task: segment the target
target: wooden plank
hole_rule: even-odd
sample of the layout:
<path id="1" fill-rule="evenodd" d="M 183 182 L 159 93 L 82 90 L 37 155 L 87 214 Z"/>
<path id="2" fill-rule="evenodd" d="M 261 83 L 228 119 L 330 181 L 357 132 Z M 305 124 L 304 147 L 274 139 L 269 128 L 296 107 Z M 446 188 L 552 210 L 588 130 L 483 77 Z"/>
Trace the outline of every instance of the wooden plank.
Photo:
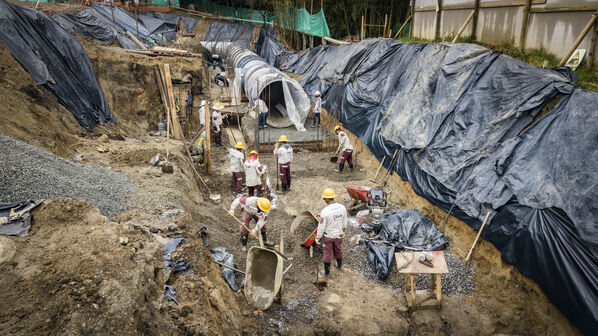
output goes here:
<path id="1" fill-rule="evenodd" d="M 531 13 L 548 13 L 569 12 L 592 11 L 594 11 L 598 10 L 598 5 L 583 5 L 581 6 L 556 7 L 533 8 L 529 9 Z"/>
<path id="2" fill-rule="evenodd" d="M 181 126 L 178 120 L 178 115 L 177 117 L 176 111 L 172 84 L 169 64 L 160 64 L 163 70 L 163 80 L 165 84 L 167 94 L 167 98 L 169 102 L 169 110 L 172 123 L 173 133 L 173 137 L 177 139 L 182 139 L 185 137 L 182 133 Z"/>
<path id="3" fill-rule="evenodd" d="M 205 164 L 206 173 L 211 175 L 211 117 L 210 113 L 211 109 L 209 105 L 209 103 L 206 104 L 205 113 L 206 136 L 205 145 L 205 152 L 206 154 L 204 158 Z"/>
<path id="4" fill-rule="evenodd" d="M 448 273 L 448 266 L 447 266 L 443 251 L 432 251 L 428 252 L 435 256 L 431 262 L 434 267 L 429 267 L 422 264 L 418 261 L 419 252 L 399 252 L 395 253 L 395 259 L 398 260 L 411 259 L 411 256 L 413 256 L 413 260 L 410 264 L 403 268 L 399 269 L 399 273 L 424 274 Z"/>
<path id="5" fill-rule="evenodd" d="M 435 287 L 437 302 L 437 308 L 441 308 L 442 304 L 442 291 L 441 278 L 441 274 L 434 274 L 433 277 L 435 277 Z"/>
<path id="6" fill-rule="evenodd" d="M 519 45 L 521 50 L 524 50 L 527 32 L 529 16 L 530 14 L 531 0 L 526 0 L 525 3 L 523 11 L 523 16 L 520 34 L 520 41 Z"/>
<path id="7" fill-rule="evenodd" d="M 470 259 L 474 249 L 483 230 L 486 224 L 490 214 L 490 210 L 485 217 L 485 218 L 481 226 L 473 243 L 465 260 L 467 262 L 469 262 Z"/>

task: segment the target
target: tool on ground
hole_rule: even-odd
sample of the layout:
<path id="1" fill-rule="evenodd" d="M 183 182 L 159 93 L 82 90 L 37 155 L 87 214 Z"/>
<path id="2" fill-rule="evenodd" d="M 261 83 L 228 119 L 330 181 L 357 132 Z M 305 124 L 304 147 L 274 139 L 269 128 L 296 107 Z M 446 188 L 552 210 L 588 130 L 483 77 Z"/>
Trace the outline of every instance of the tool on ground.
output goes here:
<path id="1" fill-rule="evenodd" d="M 245 275 L 246 274 L 245 272 L 238 269 L 225 264 L 217 261 L 215 260 L 213 260 L 213 262 L 223 267 L 233 270 L 233 271 L 241 273 Z"/>
<path id="2" fill-rule="evenodd" d="M 399 150 L 400 149 L 396 149 L 390 162 L 388 169 L 382 182 L 382 186 L 383 188 L 386 184 L 388 179 L 394 172 L 394 167 L 396 163 L 397 158 L 397 154 Z"/>
<path id="3" fill-rule="evenodd" d="M 208 237 L 207 228 L 204 226 L 203 225 L 200 229 L 200 233 L 202 241 L 204 246 L 207 247 L 209 243 L 208 242 Z"/>
<path id="4" fill-rule="evenodd" d="M 333 156 L 330 158 L 330 162 L 332 163 L 336 163 L 338 161 L 338 157 L 335 153 L 335 156 Z"/>
<path id="5" fill-rule="evenodd" d="M 278 157 L 276 157 L 276 165 L 277 173 L 276 186 L 276 190 L 279 191 L 280 189 L 279 185 L 280 173 L 280 169 L 279 164 Z"/>
<path id="6" fill-rule="evenodd" d="M 490 211 L 488 211 L 487 215 L 486 215 L 484 220 L 471 247 L 467 256 L 465 260 L 465 262 L 469 263 L 474 249 L 476 245 L 486 224 L 490 214 Z"/>
<path id="7" fill-rule="evenodd" d="M 230 216 L 233 218 L 249 232 L 249 235 L 253 237 L 254 238 L 257 236 L 259 236 L 260 238 L 260 246 L 264 247 L 263 246 L 263 243 L 261 237 L 261 233 L 260 235 L 258 235 L 257 234 L 256 230 L 248 228 L 245 224 L 244 222 L 243 222 L 233 215 L 234 216 Z M 227 212 L 228 215 L 229 210 L 225 209 L 227 208 L 222 207 L 223 210 Z"/>
<path id="8" fill-rule="evenodd" d="M 11 220 L 15 220 L 20 218 L 26 213 L 38 205 L 35 203 L 31 203 L 23 209 L 19 211 L 15 212 L 13 207 L 10 209 L 9 218 Z"/>
<path id="9" fill-rule="evenodd" d="M 187 158 L 192 169 L 195 174 L 200 180 L 208 191 L 210 199 L 214 201 L 217 201 L 221 199 L 221 195 L 219 194 L 213 194 L 206 183 L 201 176 L 197 171 L 194 166 L 192 158 L 189 150 L 186 145 L 187 144 L 183 144 L 185 148 L 187 154 Z"/>
<path id="10" fill-rule="evenodd" d="M 293 264 L 290 264 L 283 272 L 283 276 L 288 272 L 292 265 L 293 267 Z"/>
<path id="11" fill-rule="evenodd" d="M 314 283 L 319 290 L 322 291 L 324 290 L 324 287 L 327 287 L 327 281 L 325 280 L 319 280 L 319 266 L 320 265 L 316 264 L 316 279 L 315 283 Z"/>
<path id="12" fill-rule="evenodd" d="M 355 245 L 359 245 L 359 244 L 372 241 L 373 242 L 379 244 L 385 244 L 389 246 L 393 246 L 402 249 L 414 251 L 419 251 L 418 249 L 408 246 L 399 244 L 391 243 L 389 241 L 377 239 L 375 238 L 367 238 L 361 237 L 361 235 L 351 237 L 350 242 L 351 242 Z"/>
<path id="13" fill-rule="evenodd" d="M 379 172 L 381 169 L 386 158 L 386 155 L 384 155 L 383 159 L 379 165 L 379 166 L 375 174 L 375 176 L 371 179 L 369 180 L 374 183 L 376 182 L 377 175 L 378 177 Z"/>

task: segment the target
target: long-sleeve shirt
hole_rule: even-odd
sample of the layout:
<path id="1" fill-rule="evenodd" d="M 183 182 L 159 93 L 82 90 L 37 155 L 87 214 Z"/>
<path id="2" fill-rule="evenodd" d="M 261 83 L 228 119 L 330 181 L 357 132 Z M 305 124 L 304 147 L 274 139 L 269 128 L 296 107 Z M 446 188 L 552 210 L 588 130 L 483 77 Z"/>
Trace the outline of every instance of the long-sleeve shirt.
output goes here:
<path id="1" fill-rule="evenodd" d="M 248 187 L 252 187 L 263 184 L 262 183 L 260 176 L 265 172 L 261 164 L 258 159 L 253 160 L 249 159 L 244 162 L 244 168 L 246 175 L 246 184 Z"/>
<path id="2" fill-rule="evenodd" d="M 268 108 L 265 102 L 261 99 L 257 99 L 257 100 L 254 105 L 254 107 L 258 113 L 266 113 L 268 112 Z"/>
<path id="3" fill-rule="evenodd" d="M 317 234 L 317 238 L 321 239 L 323 235 L 329 238 L 335 239 L 336 238 L 340 238 L 344 231 L 347 226 L 347 211 L 344 205 L 337 203 L 333 203 L 328 205 L 321 211 L 320 216 L 322 219 L 318 226 Z"/>
<path id="4" fill-rule="evenodd" d="M 338 135 L 339 145 L 337 149 L 338 152 L 343 152 L 347 150 L 353 150 L 353 147 L 349 139 L 345 133 L 342 130 L 338 132 Z"/>
<path id="5" fill-rule="evenodd" d="M 201 106 L 199 112 L 199 117 L 200 125 L 205 126 L 206 122 L 205 120 L 206 116 L 206 106 L 204 105 L 205 106 Z"/>
<path id="6" fill-rule="evenodd" d="M 233 201 L 231 205 L 230 210 L 236 210 L 240 205 L 248 214 L 258 217 L 256 228 L 257 230 L 261 229 L 266 222 L 267 218 L 267 214 L 263 212 L 260 212 L 258 206 L 257 202 L 259 197 L 251 196 L 253 197 L 241 197 L 237 198 Z"/>
<path id="7" fill-rule="evenodd" d="M 316 97 L 315 101 L 314 112 L 315 113 L 320 113 L 321 111 L 322 106 L 321 97 Z"/>
<path id="8" fill-rule="evenodd" d="M 230 167 L 232 173 L 241 172 L 243 171 L 244 155 L 241 151 L 229 148 L 228 151 L 229 151 Z"/>
<path id="9" fill-rule="evenodd" d="M 289 163 L 292 161 L 293 157 L 293 151 L 292 147 L 288 144 L 283 144 L 282 146 L 276 149 L 274 149 L 274 156 L 279 158 L 278 159 L 278 163 L 280 164 L 284 164 Z"/>
<path id="10" fill-rule="evenodd" d="M 222 115 L 219 110 L 214 110 L 212 114 L 212 126 L 214 127 L 218 127 L 222 125 L 223 124 L 223 120 Z"/>

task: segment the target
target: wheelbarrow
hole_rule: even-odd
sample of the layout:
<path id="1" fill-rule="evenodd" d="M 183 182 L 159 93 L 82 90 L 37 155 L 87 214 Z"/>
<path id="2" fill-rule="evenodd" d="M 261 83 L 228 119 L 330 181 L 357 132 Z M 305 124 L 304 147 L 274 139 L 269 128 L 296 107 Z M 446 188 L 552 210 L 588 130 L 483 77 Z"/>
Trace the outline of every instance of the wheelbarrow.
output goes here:
<path id="1" fill-rule="evenodd" d="M 273 250 L 256 246 L 254 246 L 249 249 L 247 256 L 246 269 L 246 276 L 244 289 L 244 293 L 247 300 L 257 308 L 261 310 L 268 310 L 275 300 L 280 300 L 283 275 L 283 258 Z"/>
<path id="2" fill-rule="evenodd" d="M 349 213 L 354 213 L 367 207 L 368 203 L 368 193 L 371 188 L 366 186 L 352 185 L 346 185 L 345 187 L 351 199 L 349 203 L 346 207 Z"/>
<path id="3" fill-rule="evenodd" d="M 292 222 L 290 230 L 291 234 L 294 234 L 298 227 L 306 217 L 312 219 L 311 223 L 316 227 L 312 232 L 300 245 L 304 247 L 309 248 L 310 257 L 313 257 L 313 251 L 315 239 L 316 238 L 319 221 L 317 217 L 310 211 L 304 211 L 297 216 Z"/>

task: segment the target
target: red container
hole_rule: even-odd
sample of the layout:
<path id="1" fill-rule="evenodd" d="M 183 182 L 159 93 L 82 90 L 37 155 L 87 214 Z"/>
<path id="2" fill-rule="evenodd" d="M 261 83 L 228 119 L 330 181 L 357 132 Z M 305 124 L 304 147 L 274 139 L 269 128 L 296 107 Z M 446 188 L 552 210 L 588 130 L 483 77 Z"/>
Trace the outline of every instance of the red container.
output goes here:
<path id="1" fill-rule="evenodd" d="M 346 189 L 351 198 L 358 200 L 359 200 L 365 203 L 368 201 L 367 196 L 368 191 L 372 188 L 365 186 L 349 185 L 345 185 Z"/>

